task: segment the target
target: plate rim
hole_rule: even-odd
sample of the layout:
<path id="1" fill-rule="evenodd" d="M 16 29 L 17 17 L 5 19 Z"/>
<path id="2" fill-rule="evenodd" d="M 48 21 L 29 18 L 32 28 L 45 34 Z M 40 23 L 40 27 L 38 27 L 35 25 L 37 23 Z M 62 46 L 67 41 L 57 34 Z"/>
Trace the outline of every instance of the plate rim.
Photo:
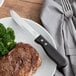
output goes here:
<path id="1" fill-rule="evenodd" d="M 53 43 L 55 48 L 57 49 L 56 44 L 54 39 L 48 31 L 39 24 L 36 22 L 30 19 L 24 18 L 22 19 L 29 21 L 30 21 L 40 26 L 37 27 L 39 27 L 48 34 L 51 39 Z M 7 19 L 12 19 L 12 17 L 7 17 L 3 18 L 0 18 L 0 20 Z"/>
<path id="2" fill-rule="evenodd" d="M 53 38 L 48 31 L 39 24 L 36 22 L 30 19 L 24 18 L 22 19 L 33 22 L 35 24 L 40 25 L 37 27 L 39 27 L 48 34 L 48 35 L 51 39 L 54 47 L 56 48 L 56 46 L 55 42 Z M 0 21 L 4 19 L 12 19 L 12 17 L 7 17 L 3 18 L 0 18 Z M 53 76 L 55 74 L 56 70 L 56 67 L 55 69 L 51 76 Z M 56 66 L 57 68 L 57 65 Z"/>

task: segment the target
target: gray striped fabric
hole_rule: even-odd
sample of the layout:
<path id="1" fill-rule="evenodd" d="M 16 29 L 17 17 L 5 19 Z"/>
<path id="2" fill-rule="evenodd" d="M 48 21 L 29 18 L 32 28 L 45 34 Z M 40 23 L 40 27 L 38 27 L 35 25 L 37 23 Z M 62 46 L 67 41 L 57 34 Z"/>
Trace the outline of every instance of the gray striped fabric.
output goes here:
<path id="1" fill-rule="evenodd" d="M 57 70 L 55 74 L 55 76 L 76 76 L 76 42 L 72 36 L 71 34 L 68 26 L 70 26 L 72 24 L 69 20 L 69 19 L 64 16 L 60 0 L 45 0 L 44 3 L 41 14 L 40 18 L 41 16 L 41 20 L 46 29 L 47 29 L 54 39 L 57 47 L 57 49 L 62 56 L 65 57 L 66 60 L 68 64 L 67 65 L 67 66 L 62 69 L 61 68 L 62 72 L 60 72 Z M 76 26 L 76 19 L 74 15 L 73 17 L 73 23 L 74 21 L 73 26 Z M 72 0 L 71 0 L 71 4 L 72 2 Z M 72 28 L 71 30 L 73 30 Z"/>

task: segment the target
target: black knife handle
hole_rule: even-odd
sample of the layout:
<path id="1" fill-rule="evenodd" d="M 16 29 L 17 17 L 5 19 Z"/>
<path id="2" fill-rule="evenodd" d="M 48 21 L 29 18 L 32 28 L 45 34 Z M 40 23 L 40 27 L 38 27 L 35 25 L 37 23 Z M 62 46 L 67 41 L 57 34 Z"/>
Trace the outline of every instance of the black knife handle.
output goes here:
<path id="1" fill-rule="evenodd" d="M 35 39 L 35 43 L 36 42 L 42 46 L 44 50 L 51 59 L 53 59 L 53 61 L 55 61 L 58 66 L 61 67 L 65 67 L 67 64 L 65 58 L 62 56 L 61 55 L 49 42 L 42 36 L 41 35 Z"/>

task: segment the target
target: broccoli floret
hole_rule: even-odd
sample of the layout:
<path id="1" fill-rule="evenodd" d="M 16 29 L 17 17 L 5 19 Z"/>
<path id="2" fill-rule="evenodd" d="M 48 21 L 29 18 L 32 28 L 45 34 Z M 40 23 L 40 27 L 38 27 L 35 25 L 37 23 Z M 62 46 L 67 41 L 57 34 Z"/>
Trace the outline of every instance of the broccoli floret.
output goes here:
<path id="1" fill-rule="evenodd" d="M 0 56 L 2 56 L 8 53 L 8 51 L 6 47 L 4 47 L 4 45 L 1 41 L 0 44 Z"/>
<path id="2" fill-rule="evenodd" d="M 2 39 L 2 41 L 6 47 L 7 43 L 11 41 L 11 36 L 9 34 L 5 34 Z"/>
<path id="3" fill-rule="evenodd" d="M 4 45 L 9 51 L 15 46 L 16 42 L 13 40 L 12 40 L 10 35 L 9 34 L 5 34 L 2 40 L 2 41 L 4 44 Z"/>
<path id="4" fill-rule="evenodd" d="M 16 41 L 15 43 L 12 39 L 9 43 L 8 41 L 6 48 L 10 51 L 16 44 Z"/>
<path id="5" fill-rule="evenodd" d="M 14 30 L 12 28 L 8 27 L 6 31 L 6 34 L 9 34 L 11 39 L 14 40 L 15 39 Z"/>
<path id="6" fill-rule="evenodd" d="M 0 23 L 0 38 L 2 38 L 6 32 L 6 29 L 2 23 Z"/>
<path id="7" fill-rule="evenodd" d="M 5 34 L 2 39 L 2 43 L 3 42 L 6 47 L 8 43 L 15 40 L 15 37 L 13 29 L 8 27 Z"/>
<path id="8" fill-rule="evenodd" d="M 2 38 L 0 38 L 0 41 L 2 41 Z"/>
<path id="9" fill-rule="evenodd" d="M 2 41 L 4 44 L 4 45 L 9 51 L 15 46 L 16 42 L 14 41 L 15 37 L 14 32 L 11 28 L 7 28 L 6 32 L 7 33 L 3 36 Z"/>
<path id="10" fill-rule="evenodd" d="M 16 45 L 15 38 L 14 30 L 13 29 L 9 27 L 6 29 L 3 24 L 0 23 L 0 56 L 2 56 L 6 54 Z"/>
<path id="11" fill-rule="evenodd" d="M 0 43 L 0 51 L 2 51 L 4 47 L 4 45 L 1 41 Z"/>

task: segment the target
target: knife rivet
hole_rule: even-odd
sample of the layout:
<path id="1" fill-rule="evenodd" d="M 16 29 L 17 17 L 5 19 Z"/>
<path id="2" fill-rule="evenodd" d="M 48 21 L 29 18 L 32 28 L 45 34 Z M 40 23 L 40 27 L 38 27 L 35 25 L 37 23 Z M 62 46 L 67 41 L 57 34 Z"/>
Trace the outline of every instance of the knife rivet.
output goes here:
<path id="1" fill-rule="evenodd" d="M 42 42 L 45 40 L 41 39 L 41 43 Z"/>
<path id="2" fill-rule="evenodd" d="M 45 47 L 47 44 L 48 43 L 44 43 Z"/>

